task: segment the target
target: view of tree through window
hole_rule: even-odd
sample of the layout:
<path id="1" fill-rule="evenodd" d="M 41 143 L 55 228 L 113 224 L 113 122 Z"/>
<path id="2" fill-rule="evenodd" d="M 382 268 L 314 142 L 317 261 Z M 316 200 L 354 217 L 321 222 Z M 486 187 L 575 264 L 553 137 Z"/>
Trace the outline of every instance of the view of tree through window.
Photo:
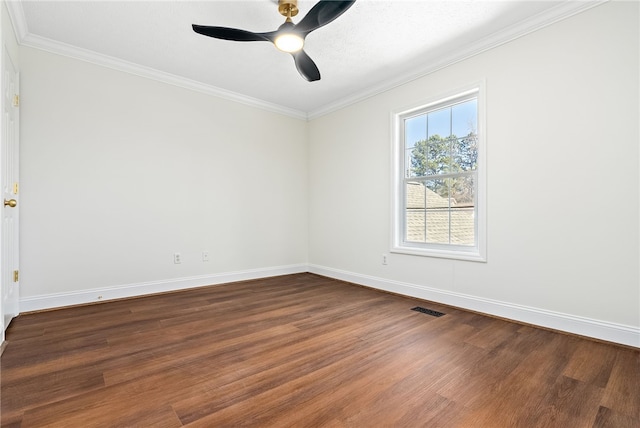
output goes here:
<path id="1" fill-rule="evenodd" d="M 405 240 L 409 242 L 474 246 L 476 241 L 475 224 L 475 204 L 476 174 L 478 154 L 477 116 L 477 97 L 467 98 L 454 103 L 421 113 L 404 119 L 405 183 Z"/>

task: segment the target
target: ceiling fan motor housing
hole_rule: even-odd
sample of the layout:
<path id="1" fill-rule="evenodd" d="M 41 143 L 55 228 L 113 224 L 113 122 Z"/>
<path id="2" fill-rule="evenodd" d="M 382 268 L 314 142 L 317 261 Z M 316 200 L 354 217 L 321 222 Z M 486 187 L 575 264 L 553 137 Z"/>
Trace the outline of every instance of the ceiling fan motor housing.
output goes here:
<path id="1" fill-rule="evenodd" d="M 297 15 L 299 11 L 297 5 L 297 0 L 279 0 L 278 10 L 280 14 L 288 18 L 292 17 Z"/>

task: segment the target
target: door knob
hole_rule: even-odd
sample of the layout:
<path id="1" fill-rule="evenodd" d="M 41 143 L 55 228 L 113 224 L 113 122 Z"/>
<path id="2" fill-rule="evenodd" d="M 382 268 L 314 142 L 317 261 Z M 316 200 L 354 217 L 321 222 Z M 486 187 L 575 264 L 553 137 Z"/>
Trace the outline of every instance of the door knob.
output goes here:
<path id="1" fill-rule="evenodd" d="M 6 200 L 5 198 L 4 202 L 4 206 L 15 207 L 17 206 L 17 201 L 14 199 Z"/>

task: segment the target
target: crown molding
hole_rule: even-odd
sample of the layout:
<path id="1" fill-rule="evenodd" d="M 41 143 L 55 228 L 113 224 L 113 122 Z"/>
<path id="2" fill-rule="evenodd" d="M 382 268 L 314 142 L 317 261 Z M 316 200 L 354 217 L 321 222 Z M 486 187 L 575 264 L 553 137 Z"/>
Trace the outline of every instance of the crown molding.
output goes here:
<path id="1" fill-rule="evenodd" d="M 165 83 L 250 106 L 302 120 L 307 120 L 307 113 L 220 88 L 183 77 L 92 51 L 36 35 L 29 32 L 21 1 L 5 1 L 16 37 L 17 41 L 20 45 L 38 49 L 87 62 L 97 65 Z"/>
<path id="2" fill-rule="evenodd" d="M 610 0 L 577 0 L 575 1 L 567 1 L 559 5 L 506 28 L 452 53 L 434 57 L 428 66 L 418 70 L 398 75 L 395 79 L 388 80 L 381 84 L 353 94 L 314 110 L 308 112 L 308 119 L 311 120 L 333 112 L 423 77 L 454 64 L 470 58 L 481 53 L 507 43 L 543 28 L 592 8 L 608 2 Z"/>
<path id="3" fill-rule="evenodd" d="M 143 77 L 265 110 L 303 120 L 311 120 L 333 112 L 387 91 L 509 42 L 545 27 L 605 3 L 610 0 L 570 0 L 495 33 L 451 54 L 434 57 L 429 66 L 400 75 L 383 83 L 355 93 L 308 112 L 293 109 L 227 90 L 130 62 L 42 37 L 29 33 L 22 5 L 20 0 L 5 0 L 18 43 L 22 45 L 47 51 L 109 68 Z"/>
<path id="4" fill-rule="evenodd" d="M 67 44 L 32 34 L 27 34 L 22 41 L 22 45 L 69 57 L 105 67 L 176 86 L 254 107 L 303 120 L 307 119 L 306 113 L 227 90 L 148 67 Z"/>

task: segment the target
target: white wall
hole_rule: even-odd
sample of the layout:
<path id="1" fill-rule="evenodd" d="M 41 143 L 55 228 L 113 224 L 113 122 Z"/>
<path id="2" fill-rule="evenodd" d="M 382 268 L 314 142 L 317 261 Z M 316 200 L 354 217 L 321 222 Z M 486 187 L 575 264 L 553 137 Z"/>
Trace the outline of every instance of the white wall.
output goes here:
<path id="1" fill-rule="evenodd" d="M 216 275 L 232 272 L 254 272 L 278 268 L 304 270 L 307 262 L 307 165 L 306 122 L 39 50 L 21 46 L 22 95 L 21 184 L 21 286 L 22 310 L 79 302 L 93 297 L 85 294 L 73 301 L 73 295 L 97 288 L 136 288 L 142 292 L 211 283 Z M 183 264 L 173 264 L 173 252 L 181 252 Z M 67 299 L 56 301 L 44 297 L 67 293 Z M 202 250 L 210 251 L 210 262 L 201 262 Z M 120 297 L 128 292 L 122 292 L 104 296 Z"/>
<path id="2" fill-rule="evenodd" d="M 627 329 L 637 336 L 640 323 L 639 264 L 639 164 L 638 93 L 639 59 L 638 6 L 636 2 L 605 4 L 452 66 L 329 115 L 310 122 L 310 241 L 309 258 L 312 271 L 387 289 L 530 321 L 537 317 L 569 315 L 570 322 L 588 321 L 591 325 Z M 488 263 L 480 263 L 391 254 L 388 266 L 381 265 L 381 255 L 390 249 L 390 111 L 481 80 L 486 80 L 488 169 Z"/>

